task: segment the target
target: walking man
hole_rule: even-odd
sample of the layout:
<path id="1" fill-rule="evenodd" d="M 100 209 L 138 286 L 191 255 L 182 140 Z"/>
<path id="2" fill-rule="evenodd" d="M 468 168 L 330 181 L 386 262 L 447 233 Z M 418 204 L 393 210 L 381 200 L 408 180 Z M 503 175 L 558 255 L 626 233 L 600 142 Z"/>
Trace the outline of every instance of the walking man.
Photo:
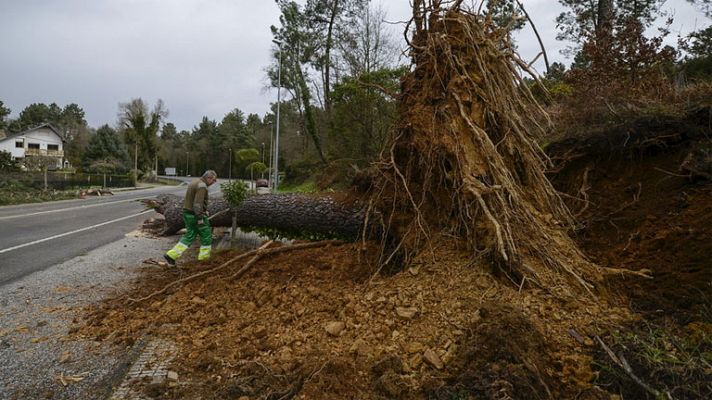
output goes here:
<path id="1" fill-rule="evenodd" d="M 193 180 L 189 185 L 186 192 L 184 203 L 182 210 L 182 214 L 186 229 L 186 232 L 175 246 L 163 256 L 170 265 L 175 265 L 177 259 L 188 249 L 195 238 L 199 236 L 201 244 L 198 257 L 199 261 L 207 260 L 211 254 L 212 232 L 208 218 L 208 187 L 217 181 L 217 173 L 212 170 L 207 170 L 201 178 Z"/>

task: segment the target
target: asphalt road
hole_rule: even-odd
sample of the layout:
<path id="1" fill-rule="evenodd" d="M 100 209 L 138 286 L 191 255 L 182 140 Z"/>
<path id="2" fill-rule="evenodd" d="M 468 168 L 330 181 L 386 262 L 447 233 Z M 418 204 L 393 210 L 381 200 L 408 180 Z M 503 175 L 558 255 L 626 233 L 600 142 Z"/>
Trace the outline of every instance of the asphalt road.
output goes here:
<path id="1" fill-rule="evenodd" d="M 151 210 L 146 211 L 144 206 L 138 200 L 168 193 L 183 195 L 185 191 L 185 186 L 165 186 L 131 191 L 119 192 L 112 196 L 44 203 L 0 207 L 0 286 L 18 279 L 34 272 L 43 270 L 82 255 L 98 247 L 122 238 L 128 233 L 138 228 L 143 220 L 157 215 Z M 219 184 L 210 187 L 211 197 L 219 196 Z"/>

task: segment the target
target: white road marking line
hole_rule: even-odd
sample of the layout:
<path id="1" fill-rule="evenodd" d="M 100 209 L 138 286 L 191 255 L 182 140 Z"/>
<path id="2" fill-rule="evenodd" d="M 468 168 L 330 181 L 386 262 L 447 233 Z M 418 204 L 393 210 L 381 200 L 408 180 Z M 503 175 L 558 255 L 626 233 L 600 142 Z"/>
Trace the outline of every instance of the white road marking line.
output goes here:
<path id="1" fill-rule="evenodd" d="M 139 201 L 138 197 L 133 199 L 128 199 L 109 202 L 91 204 L 59 209 L 43 211 L 32 213 L 0 217 L 0 220 L 12 219 L 17 218 L 52 213 L 69 211 L 79 209 L 89 208 L 120 203 L 135 201 Z"/>
<path id="2" fill-rule="evenodd" d="M 45 242 L 51 240 L 63 237 L 77 233 L 89 230 L 106 225 L 128 219 L 133 218 L 146 213 L 153 212 L 155 211 L 151 209 L 135 214 L 119 218 L 101 223 L 56 235 L 42 239 L 37 240 L 23 244 L 0 250 L 0 254 L 8 252 L 29 246 Z"/>

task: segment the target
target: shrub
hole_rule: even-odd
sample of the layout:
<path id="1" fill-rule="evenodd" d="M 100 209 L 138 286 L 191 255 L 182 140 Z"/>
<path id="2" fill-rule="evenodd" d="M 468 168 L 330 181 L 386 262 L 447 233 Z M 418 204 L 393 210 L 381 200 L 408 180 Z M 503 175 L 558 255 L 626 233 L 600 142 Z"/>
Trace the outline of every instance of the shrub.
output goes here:
<path id="1" fill-rule="evenodd" d="M 223 193 L 224 198 L 230 205 L 234 207 L 238 206 L 245 200 L 248 195 L 248 189 L 246 184 L 242 181 L 236 180 L 237 181 L 222 183 L 220 186 Z"/>

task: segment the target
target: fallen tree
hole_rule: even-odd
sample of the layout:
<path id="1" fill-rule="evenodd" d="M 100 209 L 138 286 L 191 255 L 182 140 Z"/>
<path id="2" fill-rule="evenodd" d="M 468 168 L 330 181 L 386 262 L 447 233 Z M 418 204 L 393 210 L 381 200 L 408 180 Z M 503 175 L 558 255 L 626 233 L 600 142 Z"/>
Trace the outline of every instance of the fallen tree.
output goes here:
<path id="1" fill-rule="evenodd" d="M 354 207 L 349 207 L 329 196 L 313 196 L 293 194 L 267 194 L 247 197 L 240 205 L 231 209 L 227 201 L 220 199 L 212 200 L 209 204 L 208 210 L 211 216 L 211 226 L 232 226 L 232 215 L 236 216 L 237 226 L 244 228 L 263 228 L 276 229 L 283 233 L 302 234 L 307 233 L 347 239 L 356 239 L 361 232 L 364 221 L 364 211 Z M 164 216 L 167 226 L 162 234 L 169 235 L 174 234 L 184 227 L 182 216 L 183 198 L 173 195 L 161 195 L 155 200 L 144 200 L 145 204 Z"/>

